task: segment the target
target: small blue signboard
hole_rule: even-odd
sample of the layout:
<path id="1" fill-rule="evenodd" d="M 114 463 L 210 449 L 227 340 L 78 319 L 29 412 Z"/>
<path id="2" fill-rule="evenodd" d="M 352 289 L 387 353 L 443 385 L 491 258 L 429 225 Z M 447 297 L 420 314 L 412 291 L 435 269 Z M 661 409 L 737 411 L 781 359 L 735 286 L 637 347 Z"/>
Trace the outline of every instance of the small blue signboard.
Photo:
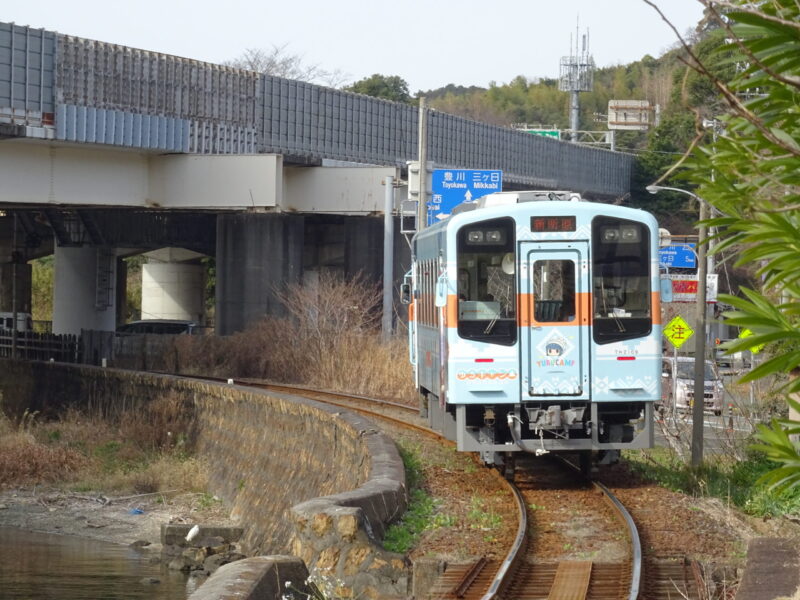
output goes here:
<path id="1" fill-rule="evenodd" d="M 672 245 L 659 249 L 659 261 L 661 265 L 670 268 L 696 268 L 696 264 L 695 243 L 686 243 L 688 244 Z"/>
<path id="2" fill-rule="evenodd" d="M 428 205 L 428 226 L 448 216 L 454 207 L 464 202 L 468 202 L 489 194 L 502 191 L 502 170 L 435 169 L 432 175 L 432 193 L 431 200 Z"/>

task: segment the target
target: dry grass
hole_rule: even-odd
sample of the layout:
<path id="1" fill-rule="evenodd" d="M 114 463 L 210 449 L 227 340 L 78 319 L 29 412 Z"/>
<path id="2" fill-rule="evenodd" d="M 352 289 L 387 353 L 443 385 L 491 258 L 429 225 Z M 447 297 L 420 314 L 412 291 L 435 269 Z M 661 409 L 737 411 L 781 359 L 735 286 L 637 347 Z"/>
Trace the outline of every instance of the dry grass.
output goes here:
<path id="1" fill-rule="evenodd" d="M 174 391 L 170 391 L 147 404 L 142 412 L 129 412 L 124 414 L 120 420 L 120 429 L 126 432 L 126 437 L 129 441 L 145 451 L 153 451 L 177 449 L 186 450 L 190 444 L 192 427 L 194 421 L 193 408 L 187 399 Z"/>
<path id="2" fill-rule="evenodd" d="M 324 273 L 316 286 L 290 285 L 278 294 L 288 313 L 286 318 L 266 318 L 254 324 L 244 331 L 227 337 L 206 337 L 182 336 L 175 339 L 173 351 L 168 353 L 175 361 L 169 365 L 176 372 L 227 377 L 252 377 L 414 402 L 413 375 L 408 360 L 407 341 L 401 333 L 388 342 L 382 342 L 380 332 L 380 290 L 358 278 L 346 281 Z"/>
<path id="3" fill-rule="evenodd" d="M 132 494 L 161 492 L 175 490 L 201 492 L 208 488 L 208 468 L 204 460 L 180 457 L 172 455 L 160 455 L 130 470 L 124 468 L 108 473 L 96 468 L 89 471 L 83 471 L 81 479 L 69 483 L 70 488 L 82 490 L 101 490 L 106 493 Z"/>
<path id="4" fill-rule="evenodd" d="M 187 402 L 174 392 L 168 392 L 145 407 L 122 415 L 118 422 L 113 422 L 72 409 L 53 421 L 41 421 L 34 415 L 27 415 L 18 423 L 12 423 L 0 410 L 0 485 L 9 486 L 37 485 L 45 483 L 63 486 L 74 490 L 128 493 L 147 493 L 168 490 L 203 491 L 207 485 L 206 469 L 202 462 L 189 456 L 193 416 Z"/>
<path id="5" fill-rule="evenodd" d="M 3 435 L 0 439 L 0 485 L 51 482 L 59 481 L 80 471 L 87 463 L 86 457 L 77 451 L 62 447 L 51 447 L 38 443 L 30 434 L 17 432 Z"/>

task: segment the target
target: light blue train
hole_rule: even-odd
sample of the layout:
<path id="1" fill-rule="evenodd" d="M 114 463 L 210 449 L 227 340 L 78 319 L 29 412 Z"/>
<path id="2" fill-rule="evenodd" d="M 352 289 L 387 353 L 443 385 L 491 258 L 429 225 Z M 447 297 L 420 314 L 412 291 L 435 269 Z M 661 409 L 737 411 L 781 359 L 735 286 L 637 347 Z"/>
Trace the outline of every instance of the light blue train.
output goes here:
<path id="1" fill-rule="evenodd" d="M 403 289 L 410 303 L 409 318 L 410 355 L 420 396 L 421 411 L 432 427 L 456 442 L 459 450 L 480 452 L 485 463 L 512 466 L 515 453 L 579 452 L 585 466 L 592 451 L 608 460 L 621 449 L 652 447 L 654 403 L 660 399 L 661 361 L 661 321 L 658 252 L 659 229 L 655 217 L 641 210 L 582 201 L 577 193 L 530 191 L 495 193 L 458 208 L 452 216 L 418 233 L 412 241 L 413 265 Z"/>

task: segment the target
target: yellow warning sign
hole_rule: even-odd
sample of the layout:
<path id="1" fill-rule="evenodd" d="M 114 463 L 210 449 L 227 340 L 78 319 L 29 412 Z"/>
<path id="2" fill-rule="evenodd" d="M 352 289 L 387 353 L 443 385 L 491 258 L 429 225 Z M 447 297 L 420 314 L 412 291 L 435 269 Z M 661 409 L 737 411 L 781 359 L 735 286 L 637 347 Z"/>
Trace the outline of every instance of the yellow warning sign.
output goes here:
<path id="1" fill-rule="evenodd" d="M 680 315 L 676 315 L 667 325 L 663 331 L 663 335 L 672 343 L 674 347 L 679 349 L 694 333 L 694 331 L 684 319 Z"/>

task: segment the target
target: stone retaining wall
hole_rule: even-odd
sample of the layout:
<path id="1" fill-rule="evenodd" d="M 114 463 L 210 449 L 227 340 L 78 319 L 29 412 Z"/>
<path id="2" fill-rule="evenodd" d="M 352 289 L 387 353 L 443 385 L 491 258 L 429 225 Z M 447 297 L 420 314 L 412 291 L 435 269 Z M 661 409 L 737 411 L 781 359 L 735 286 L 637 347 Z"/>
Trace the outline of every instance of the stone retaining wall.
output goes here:
<path id="1" fill-rule="evenodd" d="M 403 466 L 393 442 L 359 416 L 307 400 L 247 388 L 155 374 L 52 363 L 0 360 L 0 387 L 3 410 L 14 419 L 27 411 L 38 411 L 45 417 L 55 417 L 71 406 L 113 419 L 126 410 L 134 410 L 164 394 L 178 394 L 195 416 L 191 442 L 199 455 L 209 458 L 211 491 L 223 499 L 246 531 L 242 541 L 248 554 L 283 554 L 290 551 L 304 559 L 312 575 L 334 581 L 340 595 L 381 598 L 405 596 L 409 570 L 403 556 L 385 551 L 380 543 L 387 526 L 405 511 L 407 500 Z"/>

